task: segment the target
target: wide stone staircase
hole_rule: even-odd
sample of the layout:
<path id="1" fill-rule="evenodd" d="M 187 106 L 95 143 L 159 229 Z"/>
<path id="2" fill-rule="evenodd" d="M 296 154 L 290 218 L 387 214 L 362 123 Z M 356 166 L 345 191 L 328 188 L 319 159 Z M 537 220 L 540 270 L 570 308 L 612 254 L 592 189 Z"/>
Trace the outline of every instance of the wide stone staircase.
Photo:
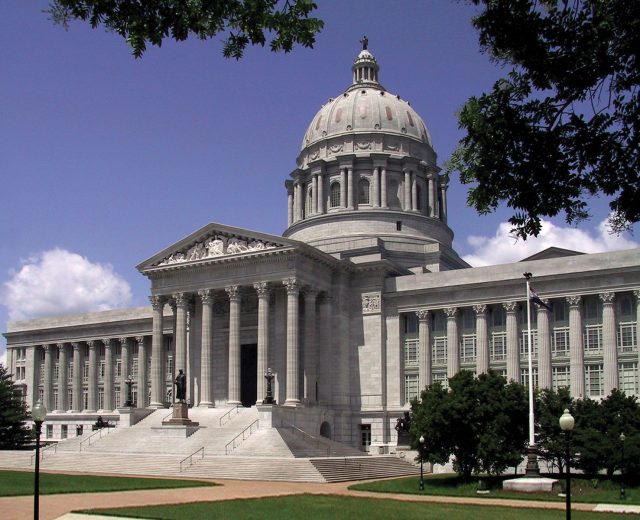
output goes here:
<path id="1" fill-rule="evenodd" d="M 258 413 L 255 408 L 220 408 L 211 409 L 189 409 L 190 420 L 199 422 L 200 428 L 188 437 L 173 437 L 160 430 L 163 421 L 171 416 L 166 409 L 155 411 L 132 427 L 88 432 L 81 436 L 64 440 L 42 452 L 41 467 L 44 471 L 53 470 L 78 472 L 199 478 L 319 482 L 331 482 L 377 478 L 416 474 L 417 468 L 408 462 L 389 456 L 370 456 L 352 447 L 304 432 L 295 426 L 259 429 Z M 0 468 L 33 469 L 33 451 L 0 451 Z"/>

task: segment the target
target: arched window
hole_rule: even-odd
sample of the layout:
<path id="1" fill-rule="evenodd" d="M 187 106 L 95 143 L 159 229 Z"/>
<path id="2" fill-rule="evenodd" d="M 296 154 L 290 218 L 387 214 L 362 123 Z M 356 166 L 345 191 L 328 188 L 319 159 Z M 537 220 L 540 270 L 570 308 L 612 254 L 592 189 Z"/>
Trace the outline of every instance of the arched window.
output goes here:
<path id="1" fill-rule="evenodd" d="M 358 203 L 361 204 L 370 204 L 370 182 L 366 179 L 361 179 L 359 182 L 359 186 Z"/>
<path id="2" fill-rule="evenodd" d="M 333 182 L 330 187 L 330 207 L 340 207 L 341 202 L 340 197 L 340 182 Z"/>
<path id="3" fill-rule="evenodd" d="M 423 201 L 422 196 L 423 198 L 422 192 L 422 188 L 419 184 L 416 186 L 417 202 L 417 207 L 416 209 L 421 212 L 422 212 L 423 208 Z"/>
<path id="4" fill-rule="evenodd" d="M 389 182 L 388 187 L 387 193 L 388 203 L 389 207 L 394 208 L 400 208 L 401 206 L 399 196 L 399 185 L 397 181 L 393 180 Z"/>
<path id="5" fill-rule="evenodd" d="M 310 185 L 307 190 L 307 195 L 305 205 L 305 215 L 308 216 L 312 214 L 313 212 L 313 190 Z"/>
<path id="6" fill-rule="evenodd" d="M 323 437 L 330 439 L 332 438 L 331 430 L 331 426 L 329 422 L 325 421 L 321 424 L 320 431 L 320 435 Z"/>

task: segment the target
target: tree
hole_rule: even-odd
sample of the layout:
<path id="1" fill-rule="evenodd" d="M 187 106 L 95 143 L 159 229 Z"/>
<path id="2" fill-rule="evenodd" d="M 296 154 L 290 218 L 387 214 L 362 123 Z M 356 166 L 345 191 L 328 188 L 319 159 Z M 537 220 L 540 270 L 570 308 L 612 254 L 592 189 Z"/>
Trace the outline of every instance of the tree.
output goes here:
<path id="1" fill-rule="evenodd" d="M 640 219 L 640 113 L 640 63 L 636 57 L 640 44 L 640 3 L 636 0 L 534 0 L 466 0 L 483 9 L 472 21 L 478 30 L 481 47 L 498 62 L 511 67 L 507 75 L 495 83 L 491 92 L 469 99 L 459 112 L 459 126 L 466 132 L 447 165 L 447 173 L 459 172 L 462 183 L 473 185 L 468 192 L 468 204 L 482 214 L 493 212 L 502 201 L 514 211 L 509 221 L 518 237 L 537 236 L 541 229 L 541 217 L 557 215 L 563 211 L 567 223 L 577 222 L 589 216 L 587 197 L 602 194 L 610 199 L 610 225 L 617 233 Z"/>
<path id="2" fill-rule="evenodd" d="M 17 449 L 31 441 L 31 429 L 25 426 L 25 422 L 29 419 L 26 407 L 21 398 L 21 394 L 14 385 L 10 375 L 4 366 L 0 363 L 0 449 Z"/>
<path id="3" fill-rule="evenodd" d="M 192 35 L 203 40 L 209 39 L 220 33 L 225 34 L 223 56 L 239 59 L 249 44 L 264 46 L 270 36 L 269 45 L 272 51 L 290 52 L 296 44 L 313 48 L 316 34 L 323 28 L 323 22 L 309 15 L 317 7 L 313 0 L 287 0 L 283 3 L 277 0 L 52 0 L 47 11 L 53 22 L 68 27 L 71 20 L 88 21 L 94 29 L 101 25 L 123 37 L 132 48 L 135 57 L 141 57 L 148 43 L 159 47 L 167 37 L 182 42 Z"/>
<path id="4" fill-rule="evenodd" d="M 561 473 L 564 472 L 566 455 L 565 438 L 559 426 L 559 419 L 565 409 L 573 409 L 573 401 L 568 388 L 564 387 L 557 390 L 545 389 L 537 393 L 535 402 L 536 436 L 539 457 L 553 467 L 557 467 Z"/>
<path id="5" fill-rule="evenodd" d="M 432 384 L 422 392 L 420 403 L 416 399 L 412 404 L 411 433 L 414 439 L 414 446 L 417 447 L 416 439 L 423 435 L 426 441 L 420 455 L 427 462 L 443 464 L 453 457 L 454 470 L 465 479 L 469 479 L 471 475 L 483 472 L 498 474 L 521 461 L 526 437 L 527 411 L 526 393 L 522 385 L 512 382 L 507 384 L 505 379 L 492 371 L 475 378 L 472 372 L 462 371 L 449 379 L 449 391 L 443 389 L 440 383 Z"/>

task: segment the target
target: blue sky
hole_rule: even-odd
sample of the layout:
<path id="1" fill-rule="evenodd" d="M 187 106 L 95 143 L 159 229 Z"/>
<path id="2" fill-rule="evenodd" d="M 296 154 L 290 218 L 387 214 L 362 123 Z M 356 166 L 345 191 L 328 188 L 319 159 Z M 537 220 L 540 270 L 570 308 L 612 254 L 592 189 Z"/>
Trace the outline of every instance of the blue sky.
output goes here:
<path id="1" fill-rule="evenodd" d="M 477 36 L 470 23 L 473 8 L 452 0 L 392 1 L 364 0 L 320 0 L 318 14 L 326 23 L 314 49 L 297 49 L 289 54 L 274 54 L 263 48 L 249 49 L 241 61 L 222 59 L 220 39 L 209 41 L 166 42 L 160 49 L 151 48 L 137 61 L 119 36 L 75 22 L 68 32 L 46 19 L 46 1 L 9 0 L 4 3 L 0 41 L 0 212 L 0 329 L 6 330 L 6 319 L 146 303 L 150 285 L 133 266 L 211 221 L 277 234 L 286 228 L 285 178 L 293 170 L 304 132 L 321 104 L 342 92 L 351 83 L 351 65 L 360 49 L 359 39 L 366 33 L 370 49 L 380 64 L 380 82 L 391 92 L 408 100 L 429 126 L 440 163 L 447 159 L 461 136 L 454 113 L 469 96 L 483 92 L 504 72 L 478 51 Z M 558 220 L 548 223 L 542 240 L 515 243 L 509 237 L 504 210 L 481 218 L 465 205 L 466 191 L 454 178 L 449 193 L 450 225 L 456 234 L 454 245 L 474 265 L 512 261 L 551 245 L 591 251 L 635 246 L 634 237 L 611 237 L 599 226 L 608 213 L 605 201 L 594 200 L 594 218 L 575 229 Z"/>

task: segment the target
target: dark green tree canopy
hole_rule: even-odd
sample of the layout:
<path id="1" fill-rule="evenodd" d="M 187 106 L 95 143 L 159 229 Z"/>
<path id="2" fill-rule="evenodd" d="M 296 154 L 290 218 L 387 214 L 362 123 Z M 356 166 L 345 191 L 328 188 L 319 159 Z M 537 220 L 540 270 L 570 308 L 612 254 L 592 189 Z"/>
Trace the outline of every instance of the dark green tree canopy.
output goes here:
<path id="1" fill-rule="evenodd" d="M 17 389 L 16 389 L 6 368 L 0 363 L 0 449 L 17 449 L 31 442 L 31 432 L 30 428 L 26 427 L 25 422 L 29 419 L 26 408 Z"/>
<path id="2" fill-rule="evenodd" d="M 135 58 L 143 55 L 148 42 L 159 47 L 166 38 L 183 41 L 192 36 L 205 40 L 221 33 L 225 35 L 223 51 L 224 56 L 239 59 L 248 45 L 265 45 L 269 39 L 270 50 L 290 52 L 296 44 L 311 48 L 315 42 L 315 35 L 323 28 L 323 21 L 309 16 L 317 5 L 311 0 L 287 0 L 283 2 L 278 0 L 53 0 L 50 4 L 48 11 L 53 21 L 67 27 L 70 21 L 75 19 L 89 22 L 95 28 L 101 25 L 125 38 L 132 48 Z"/>
<path id="3" fill-rule="evenodd" d="M 466 0 L 482 9 L 472 22 L 479 32 L 480 45 L 497 61 L 511 67 L 507 75 L 495 83 L 491 92 L 470 98 L 459 113 L 459 127 L 467 132 L 447 164 L 448 173 L 459 172 L 462 183 L 471 184 L 467 203 L 482 214 L 492 212 L 503 202 L 514 211 L 509 220 L 518 236 L 525 238 L 540 233 L 542 217 L 563 213 L 568 223 L 576 222 L 589 216 L 588 197 L 604 194 L 610 201 L 612 230 L 619 231 L 640 220 L 640 71 L 638 52 L 640 45 L 640 3 L 636 0 Z"/>

